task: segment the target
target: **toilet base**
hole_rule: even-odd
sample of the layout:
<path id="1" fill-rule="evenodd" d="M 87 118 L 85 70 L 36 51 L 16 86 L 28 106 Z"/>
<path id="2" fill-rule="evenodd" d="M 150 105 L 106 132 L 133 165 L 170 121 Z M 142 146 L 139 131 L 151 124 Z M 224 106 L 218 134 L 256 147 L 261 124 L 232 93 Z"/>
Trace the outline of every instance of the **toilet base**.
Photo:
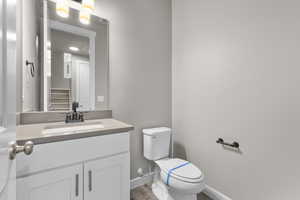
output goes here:
<path id="1" fill-rule="evenodd" d="M 195 194 L 182 194 L 172 190 L 165 185 L 161 180 L 155 180 L 153 184 L 152 185 L 152 190 L 154 194 L 158 199 L 159 200 L 197 200 L 197 195 Z"/>

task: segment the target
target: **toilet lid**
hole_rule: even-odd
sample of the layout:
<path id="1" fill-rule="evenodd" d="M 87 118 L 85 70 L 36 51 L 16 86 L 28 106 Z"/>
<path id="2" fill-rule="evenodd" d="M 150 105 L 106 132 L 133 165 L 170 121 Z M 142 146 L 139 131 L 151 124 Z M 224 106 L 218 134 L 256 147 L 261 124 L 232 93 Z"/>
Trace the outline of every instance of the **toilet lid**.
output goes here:
<path id="1" fill-rule="evenodd" d="M 198 167 L 187 161 L 180 159 L 176 158 L 174 159 L 165 159 L 157 161 L 156 162 L 159 166 L 161 170 L 165 173 L 170 173 L 170 176 L 175 177 L 186 179 L 199 179 L 202 177 L 202 173 Z M 178 168 L 177 169 L 178 166 L 183 166 Z M 175 169 L 176 170 L 171 170 L 173 169 Z"/>

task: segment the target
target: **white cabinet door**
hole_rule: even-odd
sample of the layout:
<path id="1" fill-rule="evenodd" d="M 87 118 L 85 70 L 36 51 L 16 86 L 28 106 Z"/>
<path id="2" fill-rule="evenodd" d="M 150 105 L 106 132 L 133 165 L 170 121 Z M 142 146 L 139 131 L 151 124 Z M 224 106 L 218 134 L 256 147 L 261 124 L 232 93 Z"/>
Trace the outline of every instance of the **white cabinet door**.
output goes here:
<path id="1" fill-rule="evenodd" d="M 84 188 L 85 200 L 130 200 L 130 166 L 129 153 L 125 153 L 120 155 L 88 162 L 84 163 Z"/>
<path id="2" fill-rule="evenodd" d="M 26 177 L 17 179 L 17 200 L 83 200 L 83 165 L 77 165 L 70 167 L 62 168 L 40 173 Z"/>

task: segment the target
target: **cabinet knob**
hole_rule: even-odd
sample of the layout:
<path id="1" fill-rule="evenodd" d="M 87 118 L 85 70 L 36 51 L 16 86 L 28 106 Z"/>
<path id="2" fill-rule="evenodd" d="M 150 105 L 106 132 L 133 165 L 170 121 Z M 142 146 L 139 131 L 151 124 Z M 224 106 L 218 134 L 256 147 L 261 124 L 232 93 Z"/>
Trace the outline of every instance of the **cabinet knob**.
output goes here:
<path id="1" fill-rule="evenodd" d="M 14 160 L 17 154 L 23 152 L 27 155 L 31 155 L 33 151 L 34 145 L 35 144 L 31 141 L 29 141 L 25 143 L 24 146 L 18 146 L 16 142 L 12 142 L 10 145 L 9 150 L 9 156 L 10 160 Z"/>

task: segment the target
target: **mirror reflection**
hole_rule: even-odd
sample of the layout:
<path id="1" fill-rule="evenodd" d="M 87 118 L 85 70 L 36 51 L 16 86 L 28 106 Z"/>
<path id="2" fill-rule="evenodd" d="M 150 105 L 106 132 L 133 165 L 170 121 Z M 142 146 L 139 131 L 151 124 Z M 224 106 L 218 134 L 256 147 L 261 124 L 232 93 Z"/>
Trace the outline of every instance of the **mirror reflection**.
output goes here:
<path id="1" fill-rule="evenodd" d="M 20 90 L 22 97 L 19 107 L 20 112 L 45 111 L 68 111 L 72 109 L 72 104 L 78 103 L 78 111 L 101 110 L 108 109 L 109 104 L 108 99 L 108 74 L 109 70 L 108 51 L 108 21 L 91 14 L 89 21 L 84 23 L 80 20 L 80 13 L 76 6 L 76 2 L 73 2 L 73 8 L 70 8 L 68 17 L 63 17 L 56 12 L 55 2 L 49 1 L 45 1 L 33 0 L 29 5 L 24 6 L 22 15 L 25 17 L 22 21 L 22 62 L 21 66 L 22 80 L 22 90 Z M 36 12 L 32 12 L 33 8 Z"/>
<path id="2" fill-rule="evenodd" d="M 66 24 L 61 24 L 62 28 L 59 30 L 59 26 L 55 26 L 56 22 L 52 22 L 50 27 L 51 39 L 49 43 L 49 49 L 51 57 L 50 61 L 51 71 L 48 75 L 51 79 L 48 93 L 49 99 L 49 111 L 66 111 L 70 109 L 72 102 L 79 102 L 79 109 L 84 110 L 94 110 L 94 103 L 90 97 L 95 96 L 94 92 L 95 84 L 94 79 L 90 78 L 94 72 L 94 67 L 90 62 L 90 51 L 89 38 L 78 34 L 73 34 L 72 31 L 66 32 L 63 30 Z M 70 30 L 76 31 L 76 27 L 69 26 Z M 95 35 L 93 31 L 90 35 Z"/>

